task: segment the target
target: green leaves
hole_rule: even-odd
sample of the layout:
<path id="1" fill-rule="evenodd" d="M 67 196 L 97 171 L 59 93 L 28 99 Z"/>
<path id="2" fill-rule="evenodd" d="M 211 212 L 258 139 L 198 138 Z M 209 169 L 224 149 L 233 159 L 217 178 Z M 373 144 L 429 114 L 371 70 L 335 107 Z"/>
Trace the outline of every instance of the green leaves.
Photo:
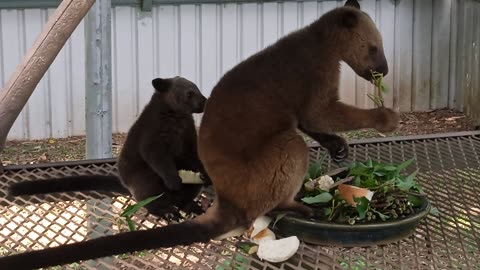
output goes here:
<path id="1" fill-rule="evenodd" d="M 313 197 L 305 197 L 301 199 L 304 203 L 309 204 L 325 203 L 330 201 L 333 197 L 329 192 L 324 192 L 320 194 Z"/>
<path id="2" fill-rule="evenodd" d="M 384 100 L 382 94 L 388 92 L 388 88 L 383 82 L 383 73 L 380 73 L 375 71 L 371 71 L 372 75 L 373 82 L 375 86 L 375 94 L 367 94 L 368 96 L 374 103 L 377 107 L 384 107 Z"/>
<path id="3" fill-rule="evenodd" d="M 419 171 L 417 170 L 405 176 L 404 171 L 413 163 L 414 157 L 399 164 L 389 164 L 383 163 L 369 159 L 363 162 L 354 162 L 347 167 L 348 173 L 345 179 L 337 179 L 328 192 L 310 188 L 304 186 L 301 192 L 303 198 L 300 199 L 303 203 L 315 207 L 323 207 L 322 215 L 315 217 L 317 218 L 339 223 L 355 224 L 362 222 L 368 222 L 376 220 L 389 220 L 404 217 L 414 213 L 424 202 L 422 192 L 420 187 L 415 180 Z M 364 197 L 360 198 L 354 198 L 357 206 L 353 207 L 344 200 L 337 189 L 340 183 L 344 183 L 347 178 L 350 185 L 368 189 L 368 190 L 375 192 L 371 201 Z M 321 177 L 323 172 L 322 166 L 325 156 L 320 161 L 313 164 L 308 170 L 307 177 L 316 178 Z"/>
<path id="4" fill-rule="evenodd" d="M 365 217 L 370 205 L 370 201 L 365 197 L 358 198 L 354 197 L 354 201 L 356 202 L 356 209 L 358 213 L 360 221 L 361 219 L 362 221 Z"/>
<path id="5" fill-rule="evenodd" d="M 408 191 L 412 188 L 416 186 L 416 182 L 414 181 L 414 177 L 415 177 L 418 171 L 417 169 L 416 171 L 411 174 L 405 178 L 403 180 L 402 177 L 397 177 L 397 182 L 396 184 L 399 189 L 403 191 Z"/>
<path id="6" fill-rule="evenodd" d="M 272 226 L 272 228 L 275 228 L 276 223 L 288 214 L 286 213 L 281 213 L 277 214 L 274 222 Z"/>
<path id="7" fill-rule="evenodd" d="M 125 217 L 130 230 L 135 232 L 135 225 L 133 221 L 132 219 L 131 221 L 131 216 L 141 208 L 155 200 L 162 196 L 163 196 L 163 192 L 162 194 L 155 196 L 149 197 L 135 204 L 128 206 L 120 215 L 120 217 Z"/>
<path id="8" fill-rule="evenodd" d="M 408 200 L 413 207 L 419 207 L 421 206 L 423 202 L 418 196 L 412 195 L 408 195 Z"/>
<path id="9" fill-rule="evenodd" d="M 309 180 L 310 179 L 315 179 L 323 175 L 323 165 L 325 158 L 326 160 L 327 155 L 324 155 L 322 158 L 310 166 L 305 177 L 305 181 Z"/>
<path id="10" fill-rule="evenodd" d="M 413 157 L 412 159 L 408 159 L 410 160 L 405 161 L 397 166 L 397 172 L 401 172 L 402 171 L 410 165 L 414 160 Z"/>

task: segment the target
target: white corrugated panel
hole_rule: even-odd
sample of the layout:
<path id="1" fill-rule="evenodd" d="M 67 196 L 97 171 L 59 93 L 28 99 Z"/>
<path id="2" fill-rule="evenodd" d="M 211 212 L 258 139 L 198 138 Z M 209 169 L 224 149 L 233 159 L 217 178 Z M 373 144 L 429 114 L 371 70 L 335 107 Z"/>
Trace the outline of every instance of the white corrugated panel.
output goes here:
<path id="1" fill-rule="evenodd" d="M 141 12 L 139 8 L 123 6 L 113 7 L 112 18 L 113 93 L 113 132 L 126 132 L 152 94 L 150 83 L 153 77 L 185 76 L 198 84 L 207 97 L 220 76 L 240 61 L 272 43 L 282 36 L 310 23 L 328 10 L 343 5 L 344 1 L 287 2 L 178 5 L 154 6 L 153 12 Z M 362 0 L 362 7 L 378 25 L 384 39 L 385 53 L 391 70 L 385 81 L 391 86 L 391 92 L 385 97 L 387 106 L 394 106 L 404 111 L 428 109 L 459 105 L 460 92 L 455 90 L 457 69 L 455 33 L 457 10 L 455 1 L 443 0 L 410 0 L 394 1 Z M 83 29 L 81 24 L 40 83 L 9 134 L 9 139 L 36 139 L 84 134 L 84 77 L 84 61 L 85 51 Z M 32 44 L 52 10 L 0 10 L 1 35 L 0 64 L 0 79 L 3 85 L 19 62 L 27 48 Z M 362 107 L 371 107 L 372 103 L 366 95 L 374 90 L 372 85 L 357 76 L 346 64 L 342 64 L 340 95 L 345 102 Z"/>

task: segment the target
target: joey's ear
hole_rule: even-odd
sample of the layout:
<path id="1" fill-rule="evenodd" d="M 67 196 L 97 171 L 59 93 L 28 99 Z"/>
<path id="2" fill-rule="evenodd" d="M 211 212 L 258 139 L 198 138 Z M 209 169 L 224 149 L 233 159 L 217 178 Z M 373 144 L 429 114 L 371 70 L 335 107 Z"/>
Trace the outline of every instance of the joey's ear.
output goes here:
<path id="1" fill-rule="evenodd" d="M 347 2 L 346 0 L 345 6 L 350 6 L 355 8 L 360 9 L 360 5 L 357 0 L 348 0 Z"/>
<path id="2" fill-rule="evenodd" d="M 354 27 L 358 24 L 359 20 L 358 13 L 351 10 L 345 10 L 341 15 L 341 25 L 347 28 L 352 28 Z"/>
<path id="3" fill-rule="evenodd" d="M 152 80 L 152 85 L 155 89 L 157 91 L 161 92 L 165 91 L 170 87 L 171 83 L 171 81 L 167 79 L 157 78 L 156 78 Z"/>

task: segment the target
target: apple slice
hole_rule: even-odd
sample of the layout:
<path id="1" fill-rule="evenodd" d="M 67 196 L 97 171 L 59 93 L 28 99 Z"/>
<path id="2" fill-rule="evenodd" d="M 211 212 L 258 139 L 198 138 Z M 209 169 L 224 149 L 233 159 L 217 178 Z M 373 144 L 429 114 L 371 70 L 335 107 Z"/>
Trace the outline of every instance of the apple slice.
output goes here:
<path id="1" fill-rule="evenodd" d="M 369 201 L 373 198 L 374 192 L 367 189 L 345 184 L 339 184 L 338 189 L 340 194 L 351 206 L 356 207 L 356 204 L 354 200 L 355 196 L 357 198 L 366 197 Z"/>

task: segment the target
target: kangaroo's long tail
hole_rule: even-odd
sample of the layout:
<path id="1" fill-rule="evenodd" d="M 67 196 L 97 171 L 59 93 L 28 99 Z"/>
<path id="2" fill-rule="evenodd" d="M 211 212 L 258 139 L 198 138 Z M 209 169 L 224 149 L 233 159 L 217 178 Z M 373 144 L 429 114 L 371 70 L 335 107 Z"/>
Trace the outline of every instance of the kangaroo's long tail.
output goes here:
<path id="1" fill-rule="evenodd" d="M 198 242 L 206 242 L 218 236 L 235 228 L 236 226 L 235 214 L 224 216 L 222 218 L 219 211 L 210 211 L 195 220 L 186 221 L 182 223 L 151 229 L 121 233 L 116 235 L 106 236 L 82 242 L 13 255 L 0 258 L 0 269 L 11 269 L 19 270 L 40 268 L 59 265 L 76 262 L 82 260 L 92 259 L 131 252 L 166 247 L 173 247 L 179 245 L 189 245 Z"/>

